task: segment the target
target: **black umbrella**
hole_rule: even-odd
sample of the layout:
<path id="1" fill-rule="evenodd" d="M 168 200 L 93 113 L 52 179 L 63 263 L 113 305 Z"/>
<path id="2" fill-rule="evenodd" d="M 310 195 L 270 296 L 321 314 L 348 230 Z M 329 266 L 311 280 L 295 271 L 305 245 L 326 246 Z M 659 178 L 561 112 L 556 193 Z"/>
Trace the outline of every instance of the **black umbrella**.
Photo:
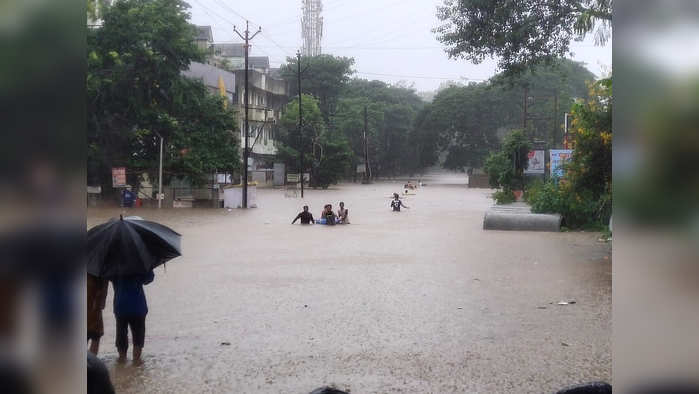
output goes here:
<path id="1" fill-rule="evenodd" d="M 166 226 L 153 222 L 120 217 L 94 227 L 87 232 L 87 272 L 96 276 L 107 279 L 132 275 L 139 275 L 148 273 L 154 268 L 172 259 L 181 255 L 180 239 L 181 235 Z"/>

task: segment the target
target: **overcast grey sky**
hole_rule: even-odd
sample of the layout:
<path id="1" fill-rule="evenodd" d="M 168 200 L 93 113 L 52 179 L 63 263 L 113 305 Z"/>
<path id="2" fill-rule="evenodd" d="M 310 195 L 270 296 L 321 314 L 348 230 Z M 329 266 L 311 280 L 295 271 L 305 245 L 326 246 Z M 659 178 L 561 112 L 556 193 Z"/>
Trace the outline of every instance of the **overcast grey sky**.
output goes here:
<path id="1" fill-rule="evenodd" d="M 369 79 L 377 79 L 393 83 L 402 80 L 415 83 L 415 88 L 420 91 L 435 90 L 443 81 L 463 79 L 484 80 L 497 73 L 495 60 L 488 60 L 476 66 L 467 61 L 449 59 L 431 29 L 439 24 L 436 14 L 436 8 L 444 0 L 323 0 L 324 34 L 322 44 L 323 52 L 336 55 L 355 57 L 357 76 Z M 257 30 L 258 23 L 263 32 L 252 41 L 251 55 L 269 56 L 273 66 L 279 66 L 289 56 L 293 56 L 301 44 L 301 31 L 300 24 L 301 0 L 261 0 L 243 1 L 221 0 L 187 0 L 191 6 L 192 22 L 199 25 L 212 25 L 215 42 L 242 42 L 233 31 L 233 24 L 240 27 L 244 26 L 244 18 L 250 18 L 251 30 Z M 604 47 L 595 46 L 590 36 L 585 41 L 571 43 L 574 60 L 585 62 L 589 70 L 598 75 L 611 69 L 612 57 L 611 43 Z"/>

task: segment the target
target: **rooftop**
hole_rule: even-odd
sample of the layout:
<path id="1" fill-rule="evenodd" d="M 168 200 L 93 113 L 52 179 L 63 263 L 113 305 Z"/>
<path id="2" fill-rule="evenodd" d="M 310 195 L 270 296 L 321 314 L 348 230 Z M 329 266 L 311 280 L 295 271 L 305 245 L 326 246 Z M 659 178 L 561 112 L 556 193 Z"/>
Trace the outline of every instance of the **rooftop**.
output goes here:
<path id="1" fill-rule="evenodd" d="M 219 77 L 222 77 L 225 85 L 226 91 L 231 93 L 235 93 L 235 74 L 213 66 L 208 64 L 192 62 L 189 69 L 183 72 L 183 75 L 189 78 L 195 79 L 199 79 L 207 86 L 215 88 L 218 88 Z"/>
<path id="2" fill-rule="evenodd" d="M 212 30 L 211 26 L 195 26 L 196 28 L 197 33 L 196 40 L 198 41 L 202 41 L 213 42 L 213 37 Z"/>
<path id="3" fill-rule="evenodd" d="M 249 56 L 248 58 L 249 66 L 252 68 L 262 68 L 267 69 L 270 67 L 269 58 L 268 56 Z"/>
<path id="4" fill-rule="evenodd" d="M 240 43 L 215 43 L 214 46 L 214 54 L 218 56 L 227 57 L 244 57 L 244 44 Z"/>

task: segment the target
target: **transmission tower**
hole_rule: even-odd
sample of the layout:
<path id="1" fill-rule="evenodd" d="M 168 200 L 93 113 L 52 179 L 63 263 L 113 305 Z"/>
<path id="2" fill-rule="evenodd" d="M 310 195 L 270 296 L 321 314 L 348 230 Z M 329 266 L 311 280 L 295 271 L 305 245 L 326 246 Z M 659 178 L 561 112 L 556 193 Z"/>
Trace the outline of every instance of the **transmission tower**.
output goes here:
<path id="1" fill-rule="evenodd" d="M 321 16 L 322 8 L 322 0 L 302 0 L 302 13 L 301 22 L 302 28 L 302 38 L 303 42 L 302 53 L 305 56 L 315 56 L 321 54 L 321 44 L 323 32 L 323 17 Z"/>

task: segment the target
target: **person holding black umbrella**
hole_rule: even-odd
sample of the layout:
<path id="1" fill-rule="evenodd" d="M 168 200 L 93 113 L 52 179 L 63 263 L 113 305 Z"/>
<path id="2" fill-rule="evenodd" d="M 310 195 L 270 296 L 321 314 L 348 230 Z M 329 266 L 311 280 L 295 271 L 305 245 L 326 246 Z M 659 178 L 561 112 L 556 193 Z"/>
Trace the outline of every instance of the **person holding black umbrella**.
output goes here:
<path id="1" fill-rule="evenodd" d="M 136 217 L 120 217 L 89 229 L 87 236 L 87 273 L 113 282 L 114 294 L 114 312 L 116 319 L 116 346 L 119 353 L 119 362 L 125 362 L 128 348 L 128 330 L 131 329 L 133 345 L 133 364 L 140 364 L 142 351 L 145 340 L 145 319 L 148 312 L 148 308 L 143 286 L 153 281 L 154 277 L 153 268 L 181 255 L 180 234 L 163 225 Z"/>
<path id="2" fill-rule="evenodd" d="M 133 350 L 133 363 L 137 365 L 142 363 L 141 355 L 145 340 L 145 321 L 148 310 L 147 303 L 143 287 L 143 285 L 153 282 L 154 276 L 153 270 L 144 275 L 135 275 L 112 279 L 114 291 L 114 312 L 116 320 L 116 345 L 119 355 L 118 362 L 123 363 L 126 361 L 128 346 L 128 329 L 130 328 L 132 334 Z"/>

